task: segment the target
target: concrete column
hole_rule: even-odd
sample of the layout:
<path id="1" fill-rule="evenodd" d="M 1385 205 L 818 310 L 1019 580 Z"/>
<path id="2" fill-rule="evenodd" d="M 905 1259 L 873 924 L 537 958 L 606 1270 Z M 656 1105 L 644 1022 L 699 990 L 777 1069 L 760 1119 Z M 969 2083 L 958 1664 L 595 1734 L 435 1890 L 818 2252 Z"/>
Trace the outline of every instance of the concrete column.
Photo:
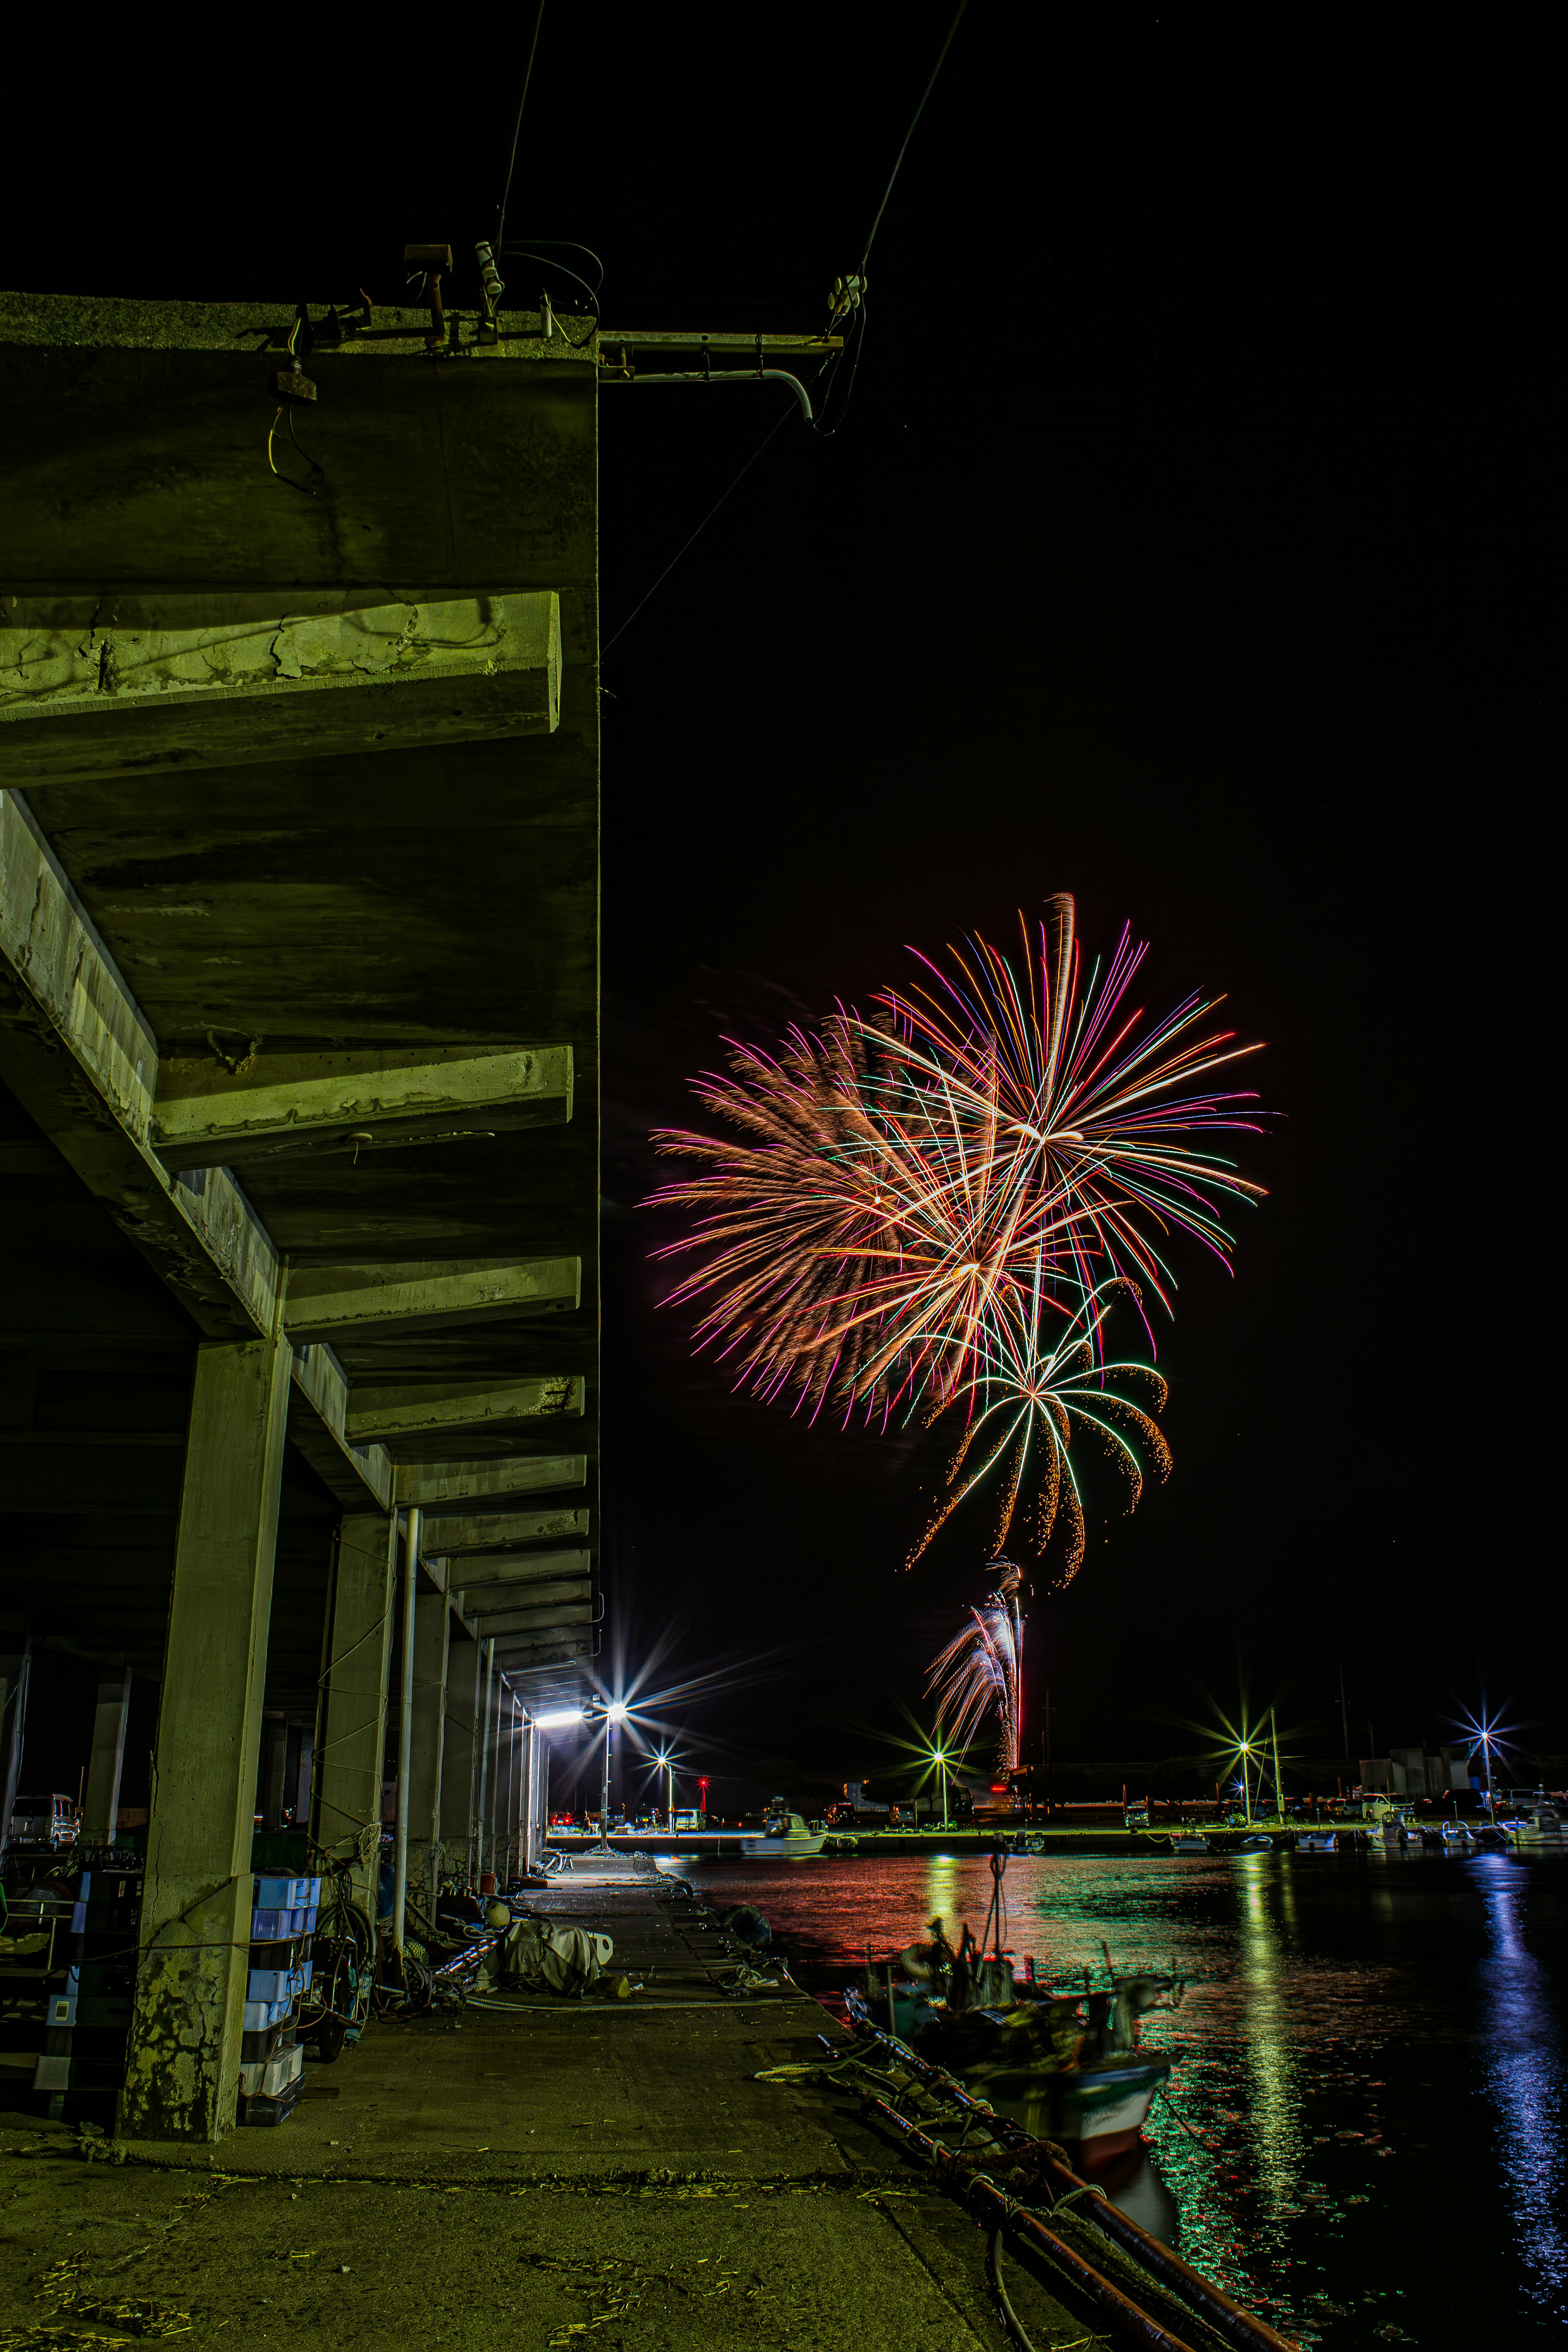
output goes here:
<path id="1" fill-rule="evenodd" d="M 0 1849 L 9 1841 L 11 1816 L 19 1788 L 24 1747 L 31 1642 L 21 1650 L 0 1654 L 0 1797 L 4 1802 L 0 1814 Z"/>
<path id="2" fill-rule="evenodd" d="M 442 1868 L 442 1795 L 450 1609 L 445 1593 L 419 1595 L 415 1605 L 414 1713 L 409 1814 L 408 1882 L 411 1894 L 432 1923 L 435 1895 Z"/>
<path id="3" fill-rule="evenodd" d="M 252 1903 L 251 1842 L 291 1351 L 278 1335 L 267 1339 L 202 1345 L 197 1354 L 173 1581 L 150 1812 L 137 1988 L 118 2129 L 123 2138 L 214 2142 L 235 2125 Z"/>
<path id="4" fill-rule="evenodd" d="M 132 1684 L 132 1670 L 128 1667 L 100 1677 L 91 1750 L 86 1780 L 81 1833 L 85 1844 L 112 1844 L 115 1836 Z"/>
<path id="5" fill-rule="evenodd" d="M 289 1768 L 288 1801 L 296 1825 L 305 1828 L 310 1821 L 313 1779 L 314 1730 L 312 1725 L 296 1725 L 297 1746 Z"/>
<path id="6" fill-rule="evenodd" d="M 341 1523 L 334 1578 L 321 1743 L 314 1758 L 316 1839 L 326 1853 L 353 1861 L 353 1900 L 373 1923 L 376 1916 L 387 1677 L 398 1545 L 396 1515 L 346 1516 Z"/>
<path id="7" fill-rule="evenodd" d="M 494 1661 L 494 1639 L 482 1642 L 481 1702 L 478 1720 L 475 1820 L 476 1874 L 482 1875 L 491 1869 L 490 1812 L 494 1779 L 493 1727 L 497 1678 Z"/>
<path id="8" fill-rule="evenodd" d="M 536 1867 L 545 1841 L 544 1829 L 545 1793 L 542 1778 L 548 1753 L 542 1735 L 531 1717 L 523 1736 L 524 1794 L 523 1864 L 528 1870 Z"/>
<path id="9" fill-rule="evenodd" d="M 286 1713 L 280 1709 L 265 1713 L 261 1737 L 261 1767 L 258 1807 L 265 1831 L 277 1831 L 281 1825 L 285 1796 L 289 1728 Z"/>
<path id="10" fill-rule="evenodd" d="M 496 1857 L 491 1864 L 499 1886 L 504 1886 L 510 1874 L 510 1826 L 512 1822 L 512 1740 L 507 1737 L 512 1723 L 512 1686 L 496 1675 L 496 1769 L 492 1782 L 497 1796 L 491 1810 L 491 1852 Z"/>
<path id="11" fill-rule="evenodd" d="M 482 1703 L 483 1643 L 474 1641 L 464 1642 L 460 1635 L 455 1646 L 449 1646 L 440 1800 L 440 1833 L 447 1868 L 471 1884 L 475 1874 L 474 1835 L 479 1713 Z"/>

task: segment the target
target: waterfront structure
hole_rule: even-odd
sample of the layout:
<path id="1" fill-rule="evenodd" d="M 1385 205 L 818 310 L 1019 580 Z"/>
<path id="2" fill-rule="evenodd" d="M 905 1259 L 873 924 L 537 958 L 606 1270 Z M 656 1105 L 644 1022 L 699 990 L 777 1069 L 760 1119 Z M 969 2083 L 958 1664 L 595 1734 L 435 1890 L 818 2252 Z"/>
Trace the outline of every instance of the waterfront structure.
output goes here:
<path id="1" fill-rule="evenodd" d="M 386 1778 L 392 1780 L 403 1895 L 439 1872 L 510 1867 L 527 1841 L 529 1717 L 587 1694 L 595 1629 L 597 859 L 596 358 L 520 314 L 461 352 L 433 339 L 431 313 L 11 297 L 0 303 L 0 405 L 9 456 L 0 636 L 0 1192 L 7 1213 L 0 1412 L 6 1815 L 26 1750 L 26 1685 L 43 1651 L 75 1661 L 97 1708 L 83 1830 L 115 1833 L 129 1706 L 139 1677 L 158 1684 L 137 1996 L 120 2127 L 138 2137 L 214 2139 L 233 2122 L 245 1993 L 253 1825 L 305 1824 L 374 1909 Z"/>

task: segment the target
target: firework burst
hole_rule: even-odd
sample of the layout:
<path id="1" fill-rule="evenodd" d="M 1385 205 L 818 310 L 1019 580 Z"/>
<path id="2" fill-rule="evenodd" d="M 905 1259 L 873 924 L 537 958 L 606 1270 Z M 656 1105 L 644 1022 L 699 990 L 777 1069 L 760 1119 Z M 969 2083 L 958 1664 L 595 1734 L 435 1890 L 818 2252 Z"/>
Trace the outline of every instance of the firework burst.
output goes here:
<path id="1" fill-rule="evenodd" d="M 764 1395 L 871 1414 L 943 1409 L 984 1374 L 1022 1310 L 1058 1316 L 1068 1328 L 1109 1278 L 1137 1275 L 1168 1307 L 1173 1279 L 1162 1248 L 1171 1231 L 1187 1231 L 1224 1256 L 1231 1245 L 1216 1204 L 1260 1192 L 1202 1140 L 1216 1130 L 1256 1128 L 1251 1094 L 1190 1087 L 1249 1049 L 1226 1031 L 1198 1034 L 1215 1002 L 1193 997 L 1152 1024 L 1125 1001 L 1145 951 L 1125 930 L 1112 958 L 1083 976 L 1071 898 L 1057 898 L 1019 970 L 982 940 L 954 956 L 952 975 L 928 962 L 934 987 L 908 997 L 887 992 L 873 1020 L 841 1008 L 815 1034 L 794 1029 L 774 1055 L 736 1046 L 728 1076 L 709 1075 L 695 1090 L 731 1133 L 659 1132 L 658 1149 L 698 1163 L 694 1172 L 658 1190 L 654 1201 L 695 1213 L 692 1229 L 659 1255 L 700 1256 L 671 1298 L 702 1306 L 696 1338 L 735 1363 L 739 1382 Z"/>
<path id="2" fill-rule="evenodd" d="M 1022 1548 L 1032 1563 L 1054 1566 L 1054 1582 L 1065 1588 L 1082 1564 L 1087 1539 L 1084 1501 L 1073 1452 L 1088 1443 L 1118 1474 L 1129 1512 L 1137 1506 L 1146 1474 L 1163 1479 L 1171 1469 L 1170 1449 L 1150 1410 L 1163 1411 L 1166 1383 L 1146 1364 L 1105 1360 L 1100 1341 L 1113 1298 L 1133 1286 L 1118 1277 L 1085 1296 L 1065 1322 L 1046 1327 L 1044 1285 L 1038 1279 L 1027 1302 L 1011 1298 L 989 1312 L 976 1339 L 977 1370 L 943 1410 L 963 1423 L 948 1465 L 944 1488 L 906 1563 L 912 1567 L 948 1520 L 967 1505 L 992 1510 L 994 1549 Z"/>
<path id="3" fill-rule="evenodd" d="M 949 1746 L 965 1746 L 987 1713 L 994 1710 L 997 1719 L 997 1761 L 1003 1772 L 1011 1772 L 1019 1764 L 1022 1743 L 1022 1683 L 1024 1623 L 1019 1599 L 1022 1580 L 1019 1570 L 1005 1559 L 993 1560 L 990 1572 L 1001 1571 L 994 1590 L 986 1594 L 981 1606 L 970 1608 L 967 1622 L 932 1663 L 926 1689 L 937 1696 L 943 1738 Z"/>

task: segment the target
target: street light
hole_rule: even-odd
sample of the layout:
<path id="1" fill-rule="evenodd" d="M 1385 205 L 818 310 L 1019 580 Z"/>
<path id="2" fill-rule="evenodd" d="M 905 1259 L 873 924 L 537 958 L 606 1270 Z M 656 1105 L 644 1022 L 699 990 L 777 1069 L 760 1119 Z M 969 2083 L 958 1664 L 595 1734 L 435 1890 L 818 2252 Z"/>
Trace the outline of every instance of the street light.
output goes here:
<path id="1" fill-rule="evenodd" d="M 657 1751 L 653 1759 L 656 1767 L 663 1771 L 665 1776 L 666 1811 L 666 1830 L 672 1832 L 674 1826 L 673 1781 L 673 1759 L 670 1751 Z"/>
<path id="2" fill-rule="evenodd" d="M 939 1748 L 934 1753 L 933 1759 L 939 1768 L 942 1796 L 942 1827 L 945 1832 L 949 1826 L 948 1812 L 948 1790 L 947 1771 L 948 1759 L 946 1753 Z"/>
<path id="3" fill-rule="evenodd" d="M 1240 1745 L 1239 1751 L 1242 1762 L 1244 1795 L 1247 1824 L 1250 1827 L 1253 1820 L 1249 1772 L 1249 1762 L 1252 1753 L 1251 1741 L 1244 1740 Z"/>

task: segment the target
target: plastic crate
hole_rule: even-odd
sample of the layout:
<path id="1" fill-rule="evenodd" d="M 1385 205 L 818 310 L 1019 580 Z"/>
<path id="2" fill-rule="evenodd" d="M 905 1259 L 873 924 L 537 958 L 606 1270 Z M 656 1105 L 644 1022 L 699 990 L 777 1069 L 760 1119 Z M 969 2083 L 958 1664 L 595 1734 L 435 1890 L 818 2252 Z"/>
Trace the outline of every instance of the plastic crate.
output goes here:
<path id="1" fill-rule="evenodd" d="M 47 2053 L 37 2057 L 33 2081 L 34 2090 L 55 2093 L 69 2090 L 116 2090 L 123 2085 L 125 2064 L 124 2058 L 80 2056 L 74 2053 Z"/>
<path id="2" fill-rule="evenodd" d="M 239 2095 L 237 2121 L 241 2126 L 278 2126 L 288 2120 L 299 2101 L 300 2078 L 297 2078 L 279 2097 Z"/>
<path id="3" fill-rule="evenodd" d="M 303 2072 L 304 2050 L 297 2046 L 278 2053 L 266 2062 L 241 2064 L 240 2086 L 243 2096 L 263 2096 L 275 2099 L 283 2096 Z"/>
<path id="4" fill-rule="evenodd" d="M 253 1903 L 257 1908 L 284 1909 L 319 1906 L 321 1883 L 320 1878 L 294 1878 L 257 1874 L 254 1879 Z"/>
<path id="5" fill-rule="evenodd" d="M 316 1926 L 317 1906 L 286 1908 L 253 1908 L 250 1935 L 252 1942 L 274 1942 L 313 1933 Z"/>
<path id="6" fill-rule="evenodd" d="M 291 1997 L 277 2000 L 247 2000 L 243 2011 L 242 2030 L 245 2033 L 258 2032 L 276 2025 L 291 2021 L 295 2004 Z"/>
<path id="7" fill-rule="evenodd" d="M 313 1963 L 307 1961 L 300 1965 L 288 1968 L 252 1968 L 247 1973 L 247 2002 L 259 2001 L 268 2002 L 296 1998 L 310 1986 Z"/>
<path id="8" fill-rule="evenodd" d="M 241 2062 L 247 2064 L 263 2063 L 271 2059 L 279 2052 L 294 2046 L 295 2027 L 289 2022 L 254 2032 L 243 2032 L 242 2037 Z"/>

